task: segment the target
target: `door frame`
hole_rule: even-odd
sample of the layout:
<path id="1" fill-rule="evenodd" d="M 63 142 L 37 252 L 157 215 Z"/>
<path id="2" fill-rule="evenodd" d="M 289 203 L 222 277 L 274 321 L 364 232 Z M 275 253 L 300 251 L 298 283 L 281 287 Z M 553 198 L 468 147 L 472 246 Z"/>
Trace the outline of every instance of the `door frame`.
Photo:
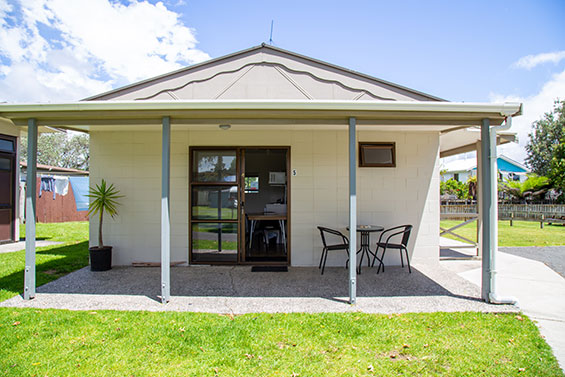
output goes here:
<path id="1" fill-rule="evenodd" d="M 189 264 L 216 265 L 278 265 L 291 266 L 291 205 L 290 160 L 291 146 L 216 146 L 212 145 L 210 146 L 189 146 L 188 193 L 188 260 Z M 193 185 L 206 185 L 206 183 L 192 182 L 193 172 L 193 150 L 236 150 L 236 182 L 238 189 L 238 198 L 237 211 L 238 215 L 237 224 L 237 238 L 238 242 L 237 253 L 237 262 L 232 262 L 220 261 L 214 262 L 192 261 L 192 226 L 193 222 L 192 215 L 192 189 Z M 272 261 L 268 262 L 254 261 L 245 261 L 245 226 L 244 205 L 242 208 L 242 203 L 245 199 L 245 180 L 244 165 L 245 159 L 244 155 L 246 149 L 264 150 L 269 149 L 277 149 L 286 151 L 287 203 L 286 237 L 287 257 L 286 261 Z M 234 182 L 225 183 L 226 186 L 234 186 Z"/>
<path id="2" fill-rule="evenodd" d="M 19 208 L 18 191 L 19 193 L 19 182 L 15 182 L 18 177 L 17 171 L 18 165 L 17 159 L 18 155 L 17 153 L 18 149 L 18 141 L 17 137 L 8 135 L 0 134 L 0 138 L 4 140 L 12 141 L 14 146 L 14 152 L 0 151 L 0 155 L 11 159 L 11 177 L 10 192 L 11 204 L 10 208 L 3 208 L 10 210 L 10 219 L 11 223 L 10 230 L 10 239 L 0 240 L 0 244 L 15 242 L 18 240 L 18 235 L 16 235 L 16 223 L 17 219 L 16 215 Z"/>

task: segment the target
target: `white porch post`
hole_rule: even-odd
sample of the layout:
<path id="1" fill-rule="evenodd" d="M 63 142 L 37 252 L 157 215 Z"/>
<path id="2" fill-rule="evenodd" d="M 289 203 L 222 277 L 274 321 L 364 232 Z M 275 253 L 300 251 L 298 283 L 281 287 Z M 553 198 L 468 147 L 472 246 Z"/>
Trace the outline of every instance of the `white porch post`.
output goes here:
<path id="1" fill-rule="evenodd" d="M 480 202 L 481 206 L 482 226 L 481 250 L 482 252 L 482 280 L 481 291 L 482 299 L 488 302 L 490 301 L 490 296 L 493 291 L 491 276 L 491 255 L 495 252 L 496 244 L 496 221 L 497 203 L 496 180 L 495 174 L 493 174 L 494 164 L 496 160 L 496 156 L 491 156 L 492 149 L 491 145 L 490 128 L 490 123 L 489 119 L 483 119 L 481 129 L 481 169 L 480 173 L 481 195 Z"/>
<path id="2" fill-rule="evenodd" d="M 36 265 L 35 254 L 36 224 L 35 220 L 36 206 L 36 173 L 37 151 L 37 141 L 38 135 L 36 119 L 28 119 L 28 126 L 27 177 L 26 183 L 27 185 L 26 192 L 26 219 L 25 256 L 24 299 L 29 300 L 35 298 L 36 284 Z"/>
<path id="3" fill-rule="evenodd" d="M 349 286 L 350 304 L 356 304 L 356 276 L 357 272 L 356 253 L 357 208 L 356 199 L 356 144 L 356 118 L 351 117 L 349 120 L 349 242 Z"/>
<path id="4" fill-rule="evenodd" d="M 169 202 L 170 190 L 170 135 L 171 131 L 170 124 L 170 117 L 162 117 L 162 187 L 161 210 L 161 299 L 162 303 L 166 303 L 170 301 L 170 206 Z"/>
<path id="5" fill-rule="evenodd" d="M 512 297 L 504 297 L 497 294 L 496 283 L 496 260 L 498 249 L 498 181 L 497 158 L 496 148 L 497 142 L 496 131 L 504 129 L 509 129 L 511 126 L 511 117 L 507 117 L 504 125 L 491 128 L 488 119 L 483 119 L 481 130 L 481 139 L 482 193 L 481 202 L 483 223 L 482 226 L 482 286 L 481 293 L 484 300 L 490 303 L 497 304 L 510 304 L 515 305 L 518 301 Z"/>

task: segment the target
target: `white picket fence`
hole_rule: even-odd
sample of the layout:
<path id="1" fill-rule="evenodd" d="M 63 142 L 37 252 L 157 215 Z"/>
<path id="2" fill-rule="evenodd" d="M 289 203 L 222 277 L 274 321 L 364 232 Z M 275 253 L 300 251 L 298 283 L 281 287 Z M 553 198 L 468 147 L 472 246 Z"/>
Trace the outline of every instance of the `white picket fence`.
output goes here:
<path id="1" fill-rule="evenodd" d="M 553 222 L 565 222 L 565 205 L 557 204 L 499 204 L 499 219 L 504 220 L 512 219 L 516 220 L 537 221 L 551 222 L 550 220 L 558 220 Z M 442 215 L 447 214 L 451 215 L 462 214 L 462 218 L 465 217 L 464 214 L 470 214 L 477 213 L 477 209 L 476 204 L 450 204 L 446 205 L 441 205 L 440 212 Z"/>

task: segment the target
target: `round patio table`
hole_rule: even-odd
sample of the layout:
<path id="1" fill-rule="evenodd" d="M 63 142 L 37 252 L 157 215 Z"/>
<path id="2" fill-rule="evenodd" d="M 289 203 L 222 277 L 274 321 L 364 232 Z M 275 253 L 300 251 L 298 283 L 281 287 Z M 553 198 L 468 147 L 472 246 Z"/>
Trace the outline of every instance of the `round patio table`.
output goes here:
<path id="1" fill-rule="evenodd" d="M 361 269 L 364 255 L 368 256 L 367 257 L 368 266 L 370 266 L 370 257 L 371 255 L 381 262 L 376 253 L 376 251 L 372 252 L 370 248 L 370 233 L 375 232 L 380 232 L 384 230 L 384 227 L 376 225 L 357 225 L 357 230 L 361 235 L 360 244 L 360 248 L 357 252 L 357 254 L 361 253 L 358 269 L 358 274 L 361 274 Z M 349 226 L 345 229 L 349 230 Z"/>

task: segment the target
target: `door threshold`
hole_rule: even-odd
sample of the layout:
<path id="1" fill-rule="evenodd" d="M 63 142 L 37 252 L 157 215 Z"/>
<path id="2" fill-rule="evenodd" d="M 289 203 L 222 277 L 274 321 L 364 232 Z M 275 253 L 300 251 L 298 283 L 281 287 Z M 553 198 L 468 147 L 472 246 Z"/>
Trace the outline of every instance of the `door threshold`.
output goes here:
<path id="1" fill-rule="evenodd" d="M 272 265 L 270 266 L 252 266 L 251 271 L 252 272 L 288 272 L 288 266 L 280 266 Z"/>

